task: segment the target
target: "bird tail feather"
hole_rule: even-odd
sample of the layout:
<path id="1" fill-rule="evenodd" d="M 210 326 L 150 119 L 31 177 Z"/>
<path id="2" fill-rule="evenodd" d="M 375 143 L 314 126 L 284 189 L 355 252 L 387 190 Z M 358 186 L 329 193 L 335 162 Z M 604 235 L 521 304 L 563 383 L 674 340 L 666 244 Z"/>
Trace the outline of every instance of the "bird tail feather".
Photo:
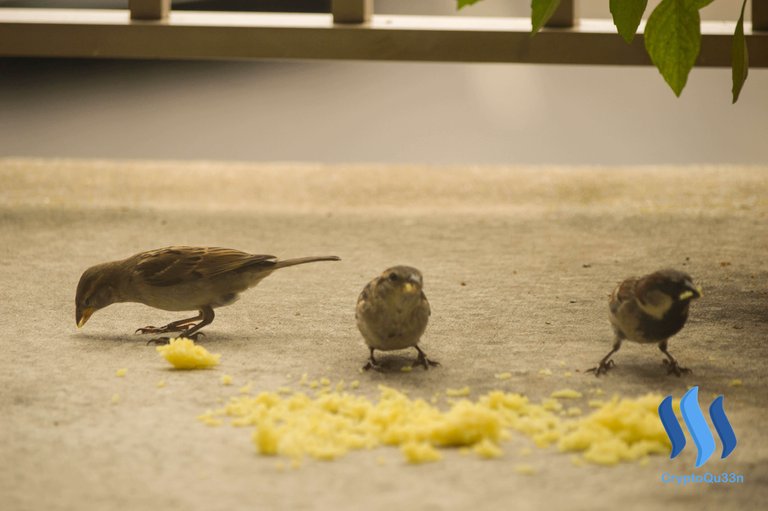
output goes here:
<path id="1" fill-rule="evenodd" d="M 307 256 L 309 257 L 304 257 L 277 261 L 273 268 L 276 269 L 297 265 L 314 262 L 321 261 L 340 261 L 341 259 L 337 256 Z"/>

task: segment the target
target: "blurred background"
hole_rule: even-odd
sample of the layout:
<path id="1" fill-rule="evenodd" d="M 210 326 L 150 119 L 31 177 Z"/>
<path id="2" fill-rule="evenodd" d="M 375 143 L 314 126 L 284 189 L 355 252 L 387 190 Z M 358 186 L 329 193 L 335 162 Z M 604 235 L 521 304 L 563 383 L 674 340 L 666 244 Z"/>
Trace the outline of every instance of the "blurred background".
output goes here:
<path id="1" fill-rule="evenodd" d="M 436 164 L 764 164 L 768 162 L 768 70 L 753 68 L 737 105 L 731 105 L 731 69 L 693 69 L 682 97 L 677 99 L 654 68 L 479 64 L 306 61 L 241 61 L 191 62 L 37 59 L 0 59 L 0 156 L 198 160 L 419 163 Z M 375 0 L 376 13 L 494 16 L 529 16 L 529 0 L 486 0 L 457 14 L 454 0 Z M 329 11 L 330 0 L 173 1 L 173 9 Z M 127 8 L 127 0 L 0 1 L 0 7 L 46 7 Z M 701 12 L 704 19 L 736 21 L 740 1 L 716 0 Z M 580 17 L 610 18 L 607 0 L 577 2 Z M 648 12 L 659 2 L 651 0 Z"/>

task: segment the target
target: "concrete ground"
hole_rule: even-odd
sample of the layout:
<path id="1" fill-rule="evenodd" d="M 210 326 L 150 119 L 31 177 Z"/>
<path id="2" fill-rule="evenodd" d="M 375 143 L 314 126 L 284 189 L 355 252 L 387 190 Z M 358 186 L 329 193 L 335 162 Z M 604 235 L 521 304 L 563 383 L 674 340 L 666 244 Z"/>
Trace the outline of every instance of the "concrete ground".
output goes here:
<path id="1" fill-rule="evenodd" d="M 768 168 L 550 168 L 264 165 L 0 159 L 0 344 L 3 354 L 0 373 L 0 491 L 4 509 L 468 509 L 758 509 L 768 499 L 768 453 L 763 436 L 768 398 L 765 391 L 768 321 Z M 334 462 L 306 462 L 299 470 L 277 471 L 274 459 L 256 456 L 248 429 L 206 427 L 195 416 L 238 393 L 238 386 L 252 381 L 254 392 L 292 384 L 305 372 L 314 377 L 361 381 L 360 393 L 375 396 L 381 382 L 425 398 L 448 387 L 471 386 L 474 397 L 495 388 L 521 392 L 536 400 L 564 387 L 585 391 L 598 385 L 607 395 L 682 394 L 689 385 L 699 385 L 703 404 L 721 392 L 740 444 L 731 456 L 693 470 L 693 443 L 675 460 L 654 456 L 647 465 L 573 466 L 568 456 L 546 448 L 524 457 L 511 447 L 501 459 L 486 461 L 449 452 L 441 463 L 407 466 L 395 449 L 355 453 Z M 283 257 L 336 254 L 344 261 L 290 268 L 273 275 L 231 307 L 220 309 L 202 344 L 222 356 L 222 365 L 211 371 L 173 372 L 133 330 L 179 317 L 135 304 L 118 304 L 97 313 L 82 331 L 75 329 L 73 297 L 80 273 L 90 265 L 171 244 L 219 245 Z M 666 375 L 656 348 L 628 344 L 617 354 L 615 371 L 599 381 L 583 372 L 606 352 L 612 339 L 606 316 L 606 296 L 619 279 L 668 266 L 687 270 L 704 286 L 705 297 L 694 305 L 688 326 L 671 342 L 671 350 L 694 374 L 679 378 Z M 364 283 L 386 267 L 400 262 L 421 268 L 433 313 L 422 347 L 443 366 L 431 371 L 357 373 L 367 356 L 352 318 L 355 300 Z M 660 474 L 704 473 L 742 473 L 743 485 L 677 485 L 660 483 Z M 535 466 L 535 475 L 520 475 L 513 468 L 521 462 Z M 236 385 L 226 388 L 218 382 L 222 374 L 232 374 Z M 396 354 L 387 360 L 395 367 L 407 359 Z M 498 381 L 493 374 L 511 371 L 511 380 Z M 128 369 L 124 379 L 114 376 L 118 368 Z M 727 385 L 737 377 L 743 386 Z M 523 437 L 512 444 L 530 445 Z"/>

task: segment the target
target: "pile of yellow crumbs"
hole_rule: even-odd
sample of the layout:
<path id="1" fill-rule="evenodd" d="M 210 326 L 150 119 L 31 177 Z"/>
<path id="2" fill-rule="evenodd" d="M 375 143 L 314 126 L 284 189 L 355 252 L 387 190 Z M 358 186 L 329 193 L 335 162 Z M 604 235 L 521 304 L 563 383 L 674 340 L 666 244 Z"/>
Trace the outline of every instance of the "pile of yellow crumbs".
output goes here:
<path id="1" fill-rule="evenodd" d="M 669 440 L 658 417 L 657 408 L 663 396 L 650 394 L 637 398 L 614 398 L 603 402 L 589 402 L 598 408 L 586 417 L 581 417 L 581 410 L 575 407 L 565 408 L 558 399 L 572 400 L 581 397 L 581 393 L 567 389 L 555 392 L 540 403 L 534 403 L 522 394 L 492 391 L 474 400 L 464 399 L 450 400 L 450 408 L 443 410 L 424 400 L 411 398 L 405 393 L 386 386 L 379 386 L 379 396 L 375 400 L 346 391 L 344 381 L 333 386 L 327 379 L 310 380 L 304 375 L 299 383 L 314 390 L 310 394 L 299 391 L 261 392 L 256 395 L 233 396 L 223 408 L 208 411 L 197 418 L 210 426 L 220 426 L 228 419 L 232 426 L 253 428 L 252 440 L 259 454 L 286 456 L 298 463 L 305 457 L 326 460 L 337 459 L 350 451 L 385 446 L 398 447 L 407 462 L 414 463 L 436 461 L 442 458 L 441 449 L 458 447 L 463 453 L 471 452 L 482 458 L 496 458 L 504 455 L 503 444 L 516 432 L 529 438 L 540 448 L 554 447 L 563 452 L 579 453 L 573 462 L 612 465 L 625 461 L 643 460 L 650 454 L 669 454 Z M 454 396 L 468 396 L 469 388 L 446 392 Z M 359 382 L 353 382 L 349 388 L 357 388 Z"/>
<path id="2" fill-rule="evenodd" d="M 204 347 L 195 344 L 193 340 L 185 338 L 176 338 L 170 340 L 169 344 L 164 346 L 158 346 L 157 351 L 171 364 L 177 369 L 203 369 L 212 367 L 218 365 L 220 360 L 221 354 L 210 354 Z"/>

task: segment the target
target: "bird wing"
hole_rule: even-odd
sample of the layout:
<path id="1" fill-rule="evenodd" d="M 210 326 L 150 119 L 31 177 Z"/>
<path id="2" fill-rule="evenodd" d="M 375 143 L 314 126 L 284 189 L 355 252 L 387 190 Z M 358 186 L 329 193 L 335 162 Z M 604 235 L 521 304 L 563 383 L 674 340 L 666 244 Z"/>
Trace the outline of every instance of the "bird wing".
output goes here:
<path id="1" fill-rule="evenodd" d="M 263 266 L 266 271 L 275 265 L 275 256 L 269 255 L 254 255 L 232 249 L 213 247 L 185 247 L 179 246 L 159 249 L 142 253 L 137 255 L 136 274 L 148 284 L 155 286 L 169 286 L 200 279 L 209 278 L 229 272 L 237 272 L 257 266 Z"/>
<path id="2" fill-rule="evenodd" d="M 632 277 L 625 280 L 618 285 L 613 292 L 610 299 L 610 309 L 613 314 L 616 314 L 622 304 L 635 298 L 635 290 L 638 279 L 636 277 Z"/>

